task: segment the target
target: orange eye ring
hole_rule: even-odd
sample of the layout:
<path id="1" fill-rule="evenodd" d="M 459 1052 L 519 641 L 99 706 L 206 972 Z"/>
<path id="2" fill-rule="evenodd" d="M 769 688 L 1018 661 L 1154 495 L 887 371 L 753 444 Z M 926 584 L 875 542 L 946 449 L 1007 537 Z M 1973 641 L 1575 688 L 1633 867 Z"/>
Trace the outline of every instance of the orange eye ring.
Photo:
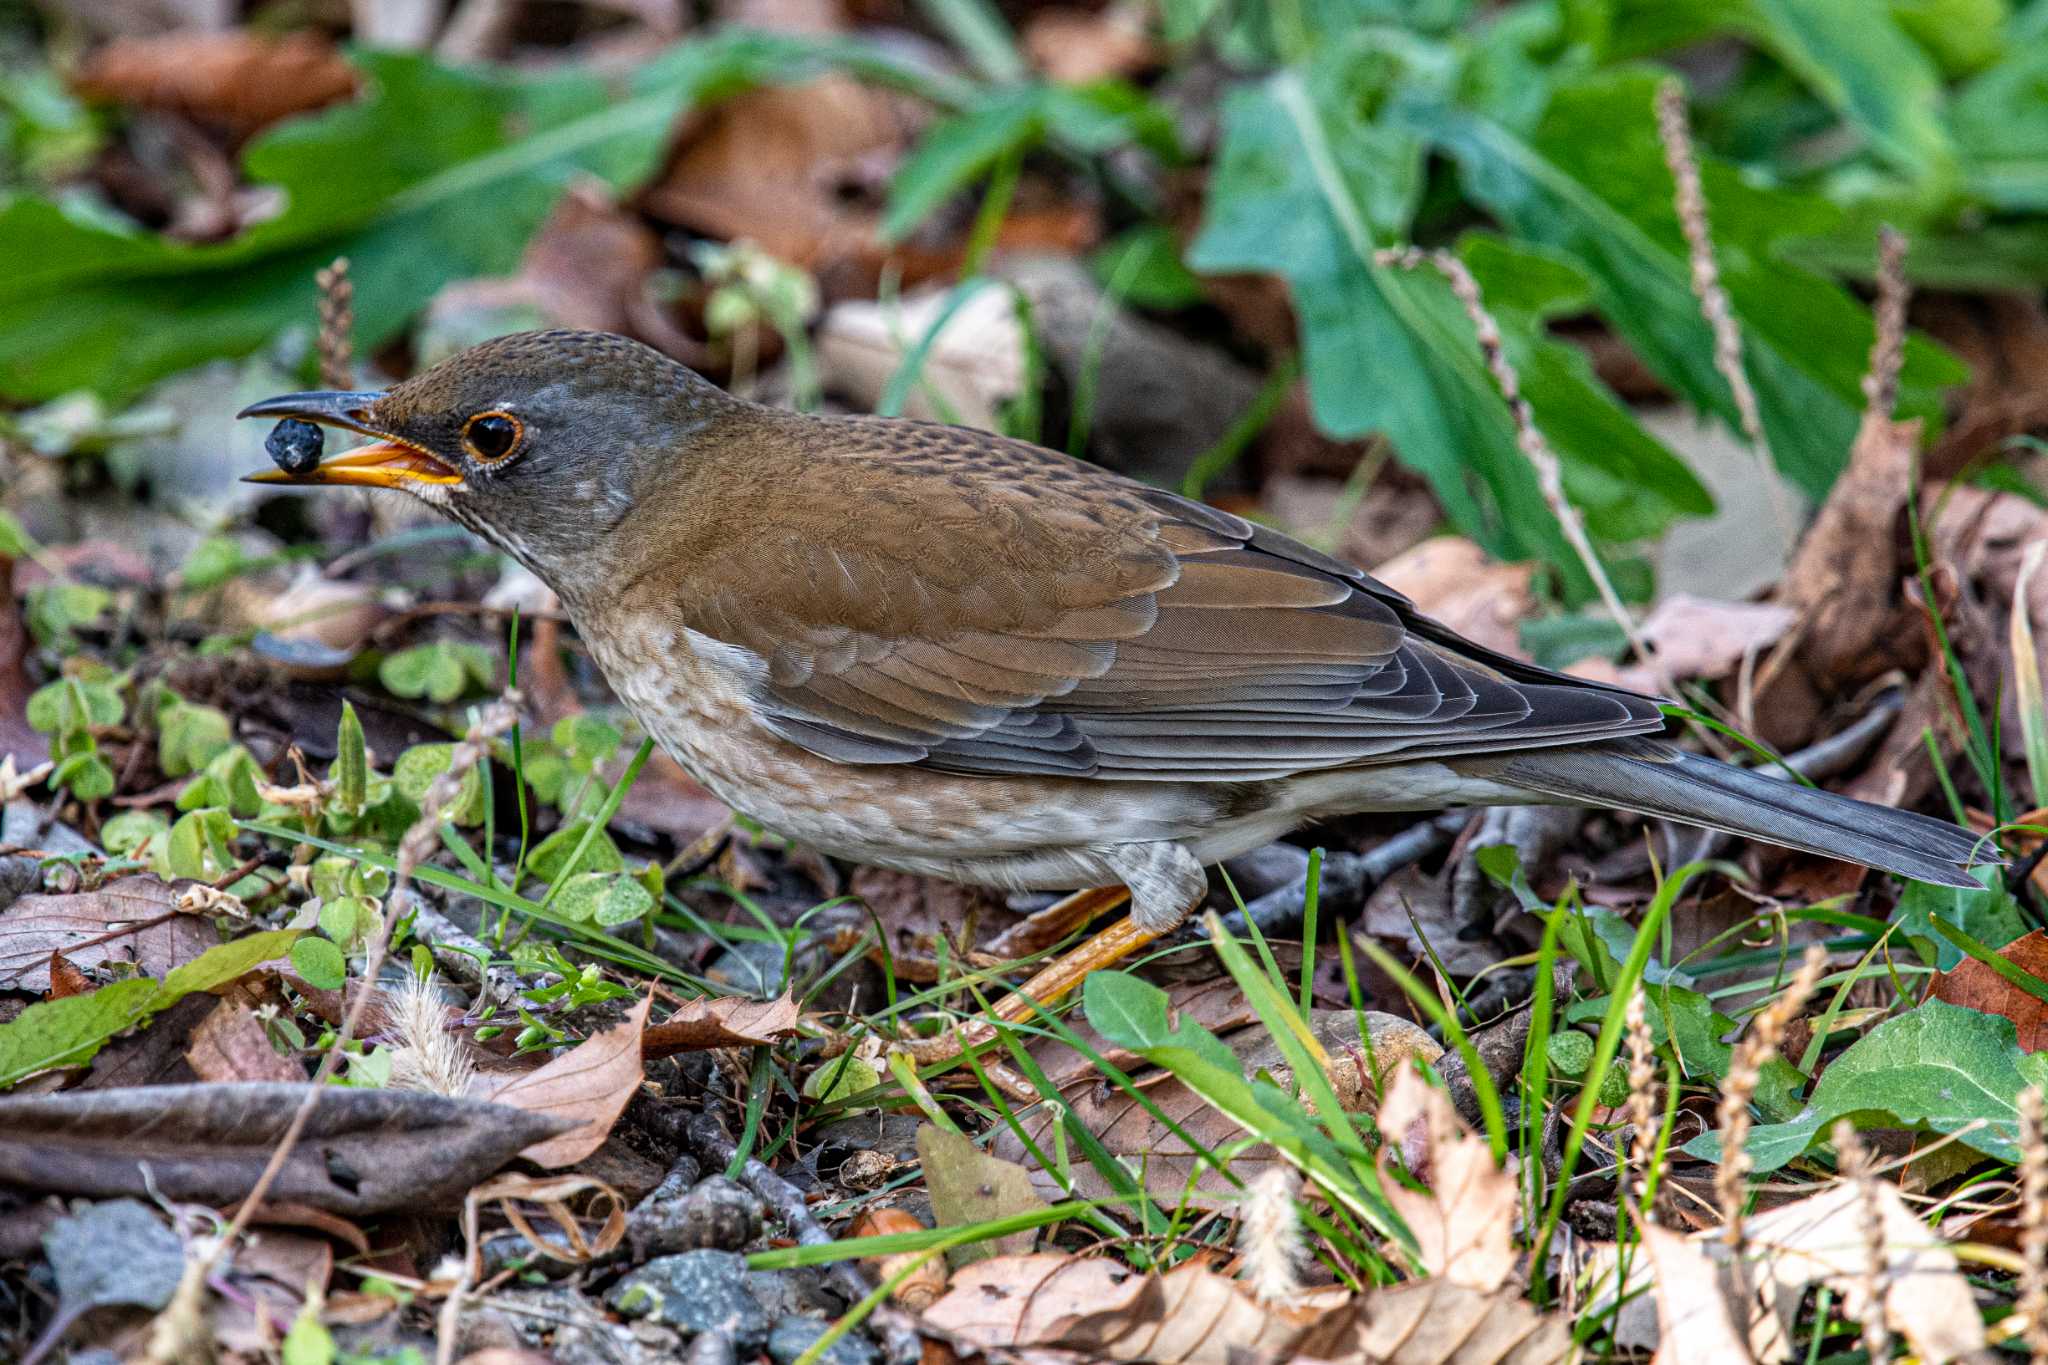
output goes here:
<path id="1" fill-rule="evenodd" d="M 478 462 L 489 464 L 505 459 L 520 448 L 524 438 L 524 425 L 514 414 L 498 410 L 490 410 L 472 415 L 463 426 L 462 439 L 467 450 Z"/>

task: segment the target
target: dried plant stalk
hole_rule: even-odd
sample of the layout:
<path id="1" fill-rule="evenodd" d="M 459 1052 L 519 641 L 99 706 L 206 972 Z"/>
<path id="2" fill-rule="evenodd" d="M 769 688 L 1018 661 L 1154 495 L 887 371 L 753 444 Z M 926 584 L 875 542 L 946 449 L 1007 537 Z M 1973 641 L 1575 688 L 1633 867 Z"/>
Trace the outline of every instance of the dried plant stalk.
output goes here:
<path id="1" fill-rule="evenodd" d="M 2018 1094 L 2021 1203 L 2020 1209 L 2022 1266 L 2015 1309 L 2024 1323 L 2021 1334 L 2033 1362 L 2048 1362 L 2048 1135 L 2043 1135 L 2043 1097 L 2039 1087 L 2027 1086 Z"/>
<path id="2" fill-rule="evenodd" d="M 1865 421 L 1889 420 L 1896 404 L 1906 331 L 1906 312 L 1909 295 L 1904 266 L 1909 240 L 1894 228 L 1885 225 L 1879 232 L 1874 314 L 1875 328 L 1868 368 L 1861 385 L 1866 404 Z"/>
<path id="3" fill-rule="evenodd" d="M 1477 281 L 1462 261 L 1445 249 L 1426 251 L 1413 246 L 1376 251 L 1375 264 L 1411 269 L 1432 266 L 1446 278 L 1472 324 L 1485 363 L 1509 409 L 1516 433 L 1517 445 L 1534 470 L 1543 497 L 1610 614 L 1624 632 L 1636 654 L 1667 695 L 1678 695 L 1657 655 L 1648 646 L 1635 619 L 1619 597 L 1584 528 L 1583 521 L 1564 493 L 1560 462 L 1534 421 L 1532 409 L 1520 391 L 1518 375 L 1506 354 L 1498 324 L 1486 306 Z"/>
<path id="4" fill-rule="evenodd" d="M 1856 1282 L 1862 1339 L 1871 1362 L 1890 1360 L 1890 1339 L 1885 1317 L 1885 1279 L 1887 1263 L 1884 1218 L 1871 1172 L 1869 1154 L 1851 1122 L 1847 1118 L 1838 1120 L 1831 1132 L 1842 1176 L 1853 1183 L 1858 1195 L 1858 1226 L 1865 1254 Z"/>
<path id="5" fill-rule="evenodd" d="M 346 390 L 354 388 L 352 362 L 353 286 L 348 276 L 349 259 L 339 256 L 332 264 L 315 274 L 320 293 L 317 347 L 322 387 L 334 390 Z"/>
<path id="6" fill-rule="evenodd" d="M 1236 1240 L 1242 1263 L 1240 1274 L 1252 1296 L 1262 1303 L 1284 1303 L 1301 1293 L 1300 1266 L 1303 1244 L 1300 1218 L 1295 1204 L 1296 1182 L 1292 1169 L 1278 1163 L 1252 1182 L 1240 1211 Z"/>
<path id="7" fill-rule="evenodd" d="M 1718 1107 L 1718 1124 L 1723 1150 L 1715 1178 L 1716 1197 L 1724 1226 L 1723 1238 L 1731 1247 L 1741 1244 L 1747 1181 L 1751 1165 L 1745 1146 L 1750 1124 L 1749 1105 L 1764 1067 L 1777 1055 L 1785 1030 L 1817 986 L 1826 964 L 1826 951 L 1814 943 L 1807 948 L 1801 966 L 1782 994 L 1760 1013 L 1735 1048 Z"/>
<path id="8" fill-rule="evenodd" d="M 1625 1201 L 1632 1193 L 1637 1202 L 1637 1217 L 1640 1224 L 1655 1221 L 1648 1197 L 1648 1173 L 1655 1146 L 1656 1116 L 1656 1092 L 1653 1043 L 1647 1019 L 1646 998 L 1639 982 L 1629 1000 L 1625 1016 L 1629 1091 L 1627 1106 L 1631 1139 L 1622 1153 L 1617 1179 L 1618 1198 Z M 1631 1188 L 1630 1177 L 1632 1167 L 1635 1173 L 1635 1183 Z"/>

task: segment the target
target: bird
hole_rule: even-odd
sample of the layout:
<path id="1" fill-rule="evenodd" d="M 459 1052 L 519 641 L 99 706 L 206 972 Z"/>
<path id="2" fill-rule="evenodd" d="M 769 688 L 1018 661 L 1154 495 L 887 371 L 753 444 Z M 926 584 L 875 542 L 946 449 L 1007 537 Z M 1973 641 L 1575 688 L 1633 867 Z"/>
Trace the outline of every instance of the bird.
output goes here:
<path id="1" fill-rule="evenodd" d="M 613 690 L 648 736 L 720 800 L 771 830 L 827 855 L 1004 890 L 1069 892 L 1061 923 L 1071 931 L 1129 898 L 1130 914 L 1039 972 L 1021 994 L 1045 1003 L 1178 925 L 1207 894 L 1206 868 L 1321 820 L 1360 812 L 1539 803 L 1621 809 L 1748 837 L 1945 886 L 1975 889 L 1987 842 L 1947 822 L 1802 786 L 1681 749 L 1657 697 L 1539 667 L 1465 639 L 1365 572 L 1267 526 L 1037 445 L 969 428 L 890 417 L 808 415 L 743 401 L 643 343 L 610 333 L 549 329 L 486 340 L 384 391 L 304 391 L 261 400 L 239 416 L 311 423 L 370 438 L 360 449 L 249 476 L 259 482 L 396 489 L 492 542 L 553 588 Z"/>

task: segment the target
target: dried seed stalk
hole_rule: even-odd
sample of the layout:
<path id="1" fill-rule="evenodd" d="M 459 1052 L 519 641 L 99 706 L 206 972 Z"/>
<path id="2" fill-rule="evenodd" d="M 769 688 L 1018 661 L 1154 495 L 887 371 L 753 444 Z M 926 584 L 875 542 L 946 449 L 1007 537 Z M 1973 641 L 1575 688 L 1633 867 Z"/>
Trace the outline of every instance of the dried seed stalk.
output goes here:
<path id="1" fill-rule="evenodd" d="M 2023 1269 L 2019 1279 L 2016 1312 L 2024 1320 L 2023 1339 L 2034 1363 L 2048 1362 L 2048 1137 L 2043 1130 L 2043 1097 L 2039 1087 L 2028 1086 L 2018 1094 L 2021 1203 L 2020 1214 Z"/>
<path id="2" fill-rule="evenodd" d="M 317 347 L 321 384 L 331 390 L 353 389 L 352 350 L 352 306 L 353 286 L 348 276 L 349 260 L 339 256 L 331 265 L 316 272 L 316 282 L 320 291 Z"/>
<path id="3" fill-rule="evenodd" d="M 1300 1220 L 1295 1203 L 1296 1181 L 1291 1169 L 1277 1163 L 1252 1183 L 1240 1211 L 1236 1240 L 1242 1263 L 1240 1275 L 1253 1297 L 1264 1304 L 1289 1301 L 1300 1293 L 1300 1265 L 1303 1243 Z"/>
<path id="4" fill-rule="evenodd" d="M 1626 1012 L 1626 1042 L 1629 1056 L 1627 1108 L 1631 1140 L 1622 1153 L 1617 1182 L 1618 1197 L 1625 1200 L 1632 1192 L 1637 1202 L 1637 1218 L 1642 1224 L 1655 1221 L 1648 1199 L 1648 1173 L 1655 1146 L 1656 1120 L 1656 1092 L 1653 1044 L 1647 1020 L 1646 997 L 1639 983 L 1631 995 Z M 1631 1167 L 1635 1174 L 1635 1184 L 1630 1186 Z"/>
<path id="5" fill-rule="evenodd" d="M 1620 625 L 1639 659 L 1656 676 L 1660 690 L 1677 696 L 1676 688 L 1641 634 L 1639 625 L 1619 597 L 1586 532 L 1579 513 L 1566 497 L 1559 460 L 1536 424 L 1528 400 L 1521 394 L 1518 375 L 1506 353 L 1498 324 L 1486 306 L 1478 282 L 1459 258 L 1447 250 L 1425 251 L 1413 246 L 1376 251 L 1375 264 L 1411 269 L 1432 266 L 1446 278 L 1469 318 L 1485 363 L 1509 409 L 1516 433 L 1517 445 L 1536 473 L 1541 494 L 1613 619 Z"/>
<path id="6" fill-rule="evenodd" d="M 1807 947 L 1801 966 L 1782 994 L 1759 1014 L 1735 1048 L 1717 1112 L 1723 1154 L 1715 1178 L 1716 1197 L 1724 1225 L 1724 1240 L 1733 1247 L 1741 1243 L 1747 1179 L 1751 1165 L 1745 1146 L 1750 1124 L 1749 1104 L 1764 1068 L 1776 1056 L 1786 1028 L 1814 990 L 1826 965 L 1826 952 L 1818 943 Z"/>
<path id="7" fill-rule="evenodd" d="M 1865 1254 L 1856 1281 L 1856 1299 L 1861 1308 L 1861 1335 L 1871 1362 L 1890 1360 L 1890 1337 L 1884 1318 L 1885 1271 L 1887 1262 L 1883 1210 L 1877 1199 L 1875 1183 L 1870 1170 L 1869 1154 L 1851 1122 L 1847 1118 L 1837 1121 L 1831 1133 L 1842 1177 L 1852 1182 L 1858 1195 L 1858 1226 Z"/>
<path id="8" fill-rule="evenodd" d="M 1889 419 L 1896 405 L 1906 331 L 1906 314 L 1909 292 L 1903 268 L 1909 240 L 1897 230 L 1888 226 L 1880 228 L 1874 312 L 1875 330 L 1868 368 L 1861 384 L 1866 403 L 1865 422 Z"/>

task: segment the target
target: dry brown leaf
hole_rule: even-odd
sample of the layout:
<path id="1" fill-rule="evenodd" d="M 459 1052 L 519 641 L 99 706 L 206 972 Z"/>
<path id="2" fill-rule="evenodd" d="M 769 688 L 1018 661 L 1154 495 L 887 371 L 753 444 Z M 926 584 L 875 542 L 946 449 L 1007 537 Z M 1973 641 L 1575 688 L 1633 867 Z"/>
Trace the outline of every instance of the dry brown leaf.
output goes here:
<path id="1" fill-rule="evenodd" d="M 1048 1206 L 1035 1190 L 1031 1176 L 1022 1166 L 982 1151 L 973 1141 L 960 1133 L 926 1125 L 917 1130 L 917 1148 L 935 1219 L 941 1227 L 961 1227 L 1041 1210 Z M 953 1248 L 946 1255 L 955 1268 L 982 1259 L 1028 1251 L 1036 1239 L 1038 1230 L 1028 1229 L 1003 1238 Z"/>
<path id="2" fill-rule="evenodd" d="M 325 38 L 306 32 L 273 39 L 243 29 L 210 33 L 177 33 L 115 39 L 86 59 L 73 79 L 74 88 L 87 99 L 190 115 L 247 134 L 283 118 L 351 97 L 356 88 L 356 72 Z"/>
<path id="3" fill-rule="evenodd" d="M 161 1085 L 43 1095 L 0 1096 L 0 1181 L 38 1191 L 105 1198 L 120 1195 L 225 1204 L 247 1194 L 306 1095 L 307 1084 Z M 292 1152 L 271 1191 L 272 1197 L 351 1215 L 448 1207 L 523 1148 L 566 1129 L 564 1120 L 478 1101 L 407 1092 L 329 1087 L 321 1091 L 301 1142 Z"/>
<path id="4" fill-rule="evenodd" d="M 1200 1161 L 1194 1149 L 1123 1088 L 1109 1085 L 1081 1055 L 1061 1044 L 1049 1043 L 1033 1049 L 1078 1119 L 1113 1153 L 1139 1163 L 1142 1184 L 1158 1198 L 1206 1207 L 1235 1202 L 1237 1187 Z M 1375 1100 L 1371 1060 L 1387 1075 L 1411 1059 L 1434 1061 L 1443 1049 L 1408 1019 L 1368 1010 L 1371 1059 L 1359 1042 L 1356 1018 L 1350 1010 L 1312 1010 L 1310 1023 L 1331 1061 L 1330 1080 L 1347 1112 L 1370 1112 Z M 1244 1130 L 1170 1073 L 1155 1072 L 1134 1078 L 1148 1100 L 1196 1142 L 1209 1149 L 1243 1139 Z M 1222 1037 L 1250 1073 L 1263 1069 L 1284 1087 L 1293 1072 L 1278 1044 L 1263 1028 L 1238 1028 Z M 1219 991 L 1203 990 L 1184 995 L 1179 1016 L 1219 1032 L 1245 1023 L 1244 1013 Z M 991 1151 L 1030 1168 L 1037 1191 L 1048 1198 L 1068 1197 L 1058 1181 L 1035 1165 L 1025 1144 L 1013 1131 L 999 1131 Z M 1232 1172 L 1247 1180 L 1282 1159 L 1272 1147 L 1262 1144 L 1239 1153 L 1231 1162 Z M 1105 1198 L 1114 1193 L 1094 1168 L 1077 1163 L 1068 1174 L 1075 1197 Z M 1025 1131 L 1041 1151 L 1048 1150 L 1057 1115 L 1035 1112 L 1022 1119 Z M 1098 1042 L 1109 1062 L 1127 1070 L 1135 1058 Z"/>
<path id="5" fill-rule="evenodd" d="M 690 121 L 666 175 L 645 193 L 645 203 L 657 217 L 714 238 L 751 240 L 772 256 L 803 266 L 819 276 L 827 295 L 866 294 L 886 254 L 879 239 L 879 210 L 848 205 L 845 190 L 880 189 L 921 121 L 922 113 L 907 101 L 843 75 L 828 75 L 803 84 L 765 87 L 741 93 Z"/>
<path id="6" fill-rule="evenodd" d="M 1872 1278 L 1862 1224 L 1865 1214 L 1864 1193 L 1855 1182 L 1841 1181 L 1810 1197 L 1752 1217 L 1745 1225 L 1754 1282 L 1762 1292 L 1775 1285 L 1774 1304 L 1783 1341 L 1790 1342 L 1798 1303 L 1814 1285 L 1829 1284 L 1840 1295 L 1843 1315 L 1853 1322 L 1862 1319 Z M 1867 1185 L 1878 1203 L 1884 1235 L 1883 1302 L 1885 1322 L 1921 1360 L 1934 1365 L 1975 1356 L 1986 1349 L 1983 1321 L 1953 1253 L 1915 1214 L 1896 1186 L 1880 1181 Z"/>
<path id="7" fill-rule="evenodd" d="M 1142 6 L 1116 5 L 1101 11 L 1056 6 L 1034 9 L 1024 26 L 1020 43 L 1034 66 L 1050 79 L 1060 84 L 1085 84 L 1118 77 L 1127 78 L 1153 68 L 1159 62 L 1160 52 L 1147 30 L 1147 14 Z"/>
<path id="8" fill-rule="evenodd" d="M 521 1156 L 545 1168 L 573 1165 L 598 1150 L 643 1079 L 642 1038 L 652 1000 L 650 993 L 615 1027 L 592 1036 L 536 1070 L 506 1082 L 487 1097 L 492 1102 L 551 1117 L 574 1120 L 578 1126 L 522 1149 Z"/>
<path id="9" fill-rule="evenodd" d="M 714 1048 L 772 1045 L 796 1034 L 802 1013 L 792 995 L 785 995 L 765 1002 L 743 996 L 711 997 L 689 1000 L 663 1021 L 647 1028 L 642 1040 L 644 1055 L 649 1061 L 681 1052 Z"/>
<path id="10" fill-rule="evenodd" d="M 1441 536 L 1428 539 L 1372 570 L 1376 577 L 1413 600 L 1418 610 L 1481 645 L 1515 657 L 1523 657 L 1518 636 L 1519 623 L 1533 612 L 1532 565 L 1494 563 L 1476 543 L 1458 536 Z"/>
<path id="11" fill-rule="evenodd" d="M 1359 1301 L 1360 1324 L 1356 1331 L 1357 1353 L 1341 1358 L 1353 1365 L 1494 1365 L 1505 1360 L 1517 1365 L 1555 1365 L 1576 1356 L 1570 1320 L 1558 1314 L 1541 1312 L 1517 1293 L 1506 1291 L 1486 1293 L 1445 1280 L 1427 1279 L 1371 1291 Z"/>
<path id="12" fill-rule="evenodd" d="M 125 877 L 89 892 L 22 896 L 0 915 L 0 988 L 41 992 L 50 990 L 50 955 L 59 953 L 75 967 L 86 971 L 110 963 L 133 964 L 144 974 L 159 977 L 217 944 L 220 938 L 206 918 L 178 911 L 179 891 L 192 883 L 170 883 L 148 875 Z M 148 925 L 97 943 L 90 942 L 118 929 Z"/>
<path id="13" fill-rule="evenodd" d="M 304 1082 L 307 1074 L 297 1062 L 278 1053 L 254 1012 L 240 1003 L 222 999 L 194 1031 L 184 1057 L 202 1082 Z"/>
<path id="14" fill-rule="evenodd" d="M 1983 1013 L 1999 1015 L 2014 1021 L 2020 1048 L 2031 1053 L 2048 1046 L 2048 1003 L 2006 980 L 1983 962 L 1966 957 L 1953 969 L 1936 977 L 1932 997 Z M 2037 978 L 2048 979 L 2048 933 L 2037 929 L 1997 950 L 1997 956 Z"/>
<path id="15" fill-rule="evenodd" d="M 1630 1283 L 1640 1288 L 1646 1278 L 1655 1291 L 1662 1339 L 1658 1359 L 1672 1365 L 1740 1365 L 1752 1358 L 1733 1310 L 1733 1287 L 1728 1278 L 1726 1260 L 1711 1257 L 1707 1248 L 1718 1244 L 1693 1240 L 1663 1227 L 1645 1226 L 1643 1249 Z"/>
<path id="16" fill-rule="evenodd" d="M 915 1312 L 926 1309 L 947 1291 L 948 1276 L 945 1258 L 916 1252 L 865 1258 L 864 1262 L 878 1283 L 889 1283 L 901 1272 L 915 1263 L 915 1268 L 889 1292 L 892 1299 Z M 854 1239 L 926 1231 L 925 1224 L 907 1210 L 891 1207 L 879 1207 L 864 1213 L 855 1223 L 848 1235 Z"/>
<path id="17" fill-rule="evenodd" d="M 1411 1067 L 1400 1068 L 1377 1115 L 1386 1140 L 1378 1159 L 1385 1193 L 1417 1240 L 1421 1267 L 1430 1275 L 1489 1294 L 1502 1286 L 1516 1263 L 1512 1237 L 1517 1201 L 1516 1181 L 1496 1164 L 1488 1144 L 1469 1131 L 1454 1110 L 1448 1097 Z M 1413 1190 L 1394 1177 L 1392 1156 L 1397 1146 L 1407 1166 L 1429 1186 L 1426 1192 Z"/>
<path id="18" fill-rule="evenodd" d="M 817 347 L 821 378 L 828 389 L 843 394 L 865 410 L 878 403 L 910 350 L 948 310 L 952 311 L 926 353 L 920 381 L 905 398 L 904 415 L 934 421 L 946 414 L 963 425 L 998 430 L 1002 405 L 1019 395 L 1028 380 L 1027 341 L 1012 295 L 1005 289 L 981 289 L 959 303 L 950 289 L 932 289 L 910 295 L 890 305 L 853 298 L 832 306 L 819 325 Z"/>

